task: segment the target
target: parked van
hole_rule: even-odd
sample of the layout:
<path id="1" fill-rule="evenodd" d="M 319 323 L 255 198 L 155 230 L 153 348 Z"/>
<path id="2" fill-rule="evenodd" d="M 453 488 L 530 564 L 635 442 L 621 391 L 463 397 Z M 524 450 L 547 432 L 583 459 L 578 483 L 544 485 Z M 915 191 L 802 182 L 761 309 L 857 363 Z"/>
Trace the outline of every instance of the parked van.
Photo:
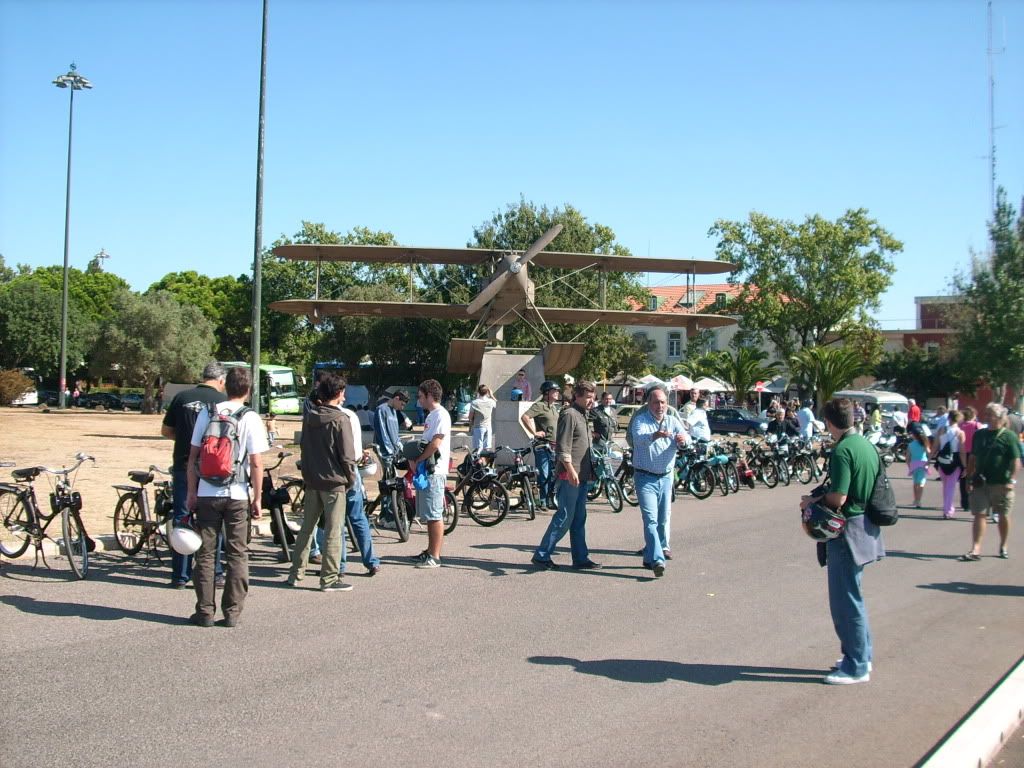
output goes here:
<path id="1" fill-rule="evenodd" d="M 879 390 L 845 390 L 834 393 L 833 397 L 844 397 L 856 400 L 864 404 L 877 404 L 885 414 L 898 410 L 907 413 L 909 409 L 909 402 L 907 398 L 897 393 Z"/>

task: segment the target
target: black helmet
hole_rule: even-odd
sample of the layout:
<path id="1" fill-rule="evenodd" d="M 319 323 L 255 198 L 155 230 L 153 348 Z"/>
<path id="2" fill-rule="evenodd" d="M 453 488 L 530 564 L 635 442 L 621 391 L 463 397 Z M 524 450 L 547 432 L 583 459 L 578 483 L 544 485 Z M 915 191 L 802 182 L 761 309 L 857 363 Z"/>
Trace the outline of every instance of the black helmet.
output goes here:
<path id="1" fill-rule="evenodd" d="M 546 380 L 541 384 L 540 391 L 542 395 L 543 395 L 550 391 L 559 389 L 558 384 L 555 382 L 550 380 Z"/>
<path id="2" fill-rule="evenodd" d="M 838 511 L 834 510 L 820 502 L 812 502 L 801 514 L 802 526 L 809 537 L 818 541 L 832 540 L 842 534 L 845 528 L 846 518 Z"/>

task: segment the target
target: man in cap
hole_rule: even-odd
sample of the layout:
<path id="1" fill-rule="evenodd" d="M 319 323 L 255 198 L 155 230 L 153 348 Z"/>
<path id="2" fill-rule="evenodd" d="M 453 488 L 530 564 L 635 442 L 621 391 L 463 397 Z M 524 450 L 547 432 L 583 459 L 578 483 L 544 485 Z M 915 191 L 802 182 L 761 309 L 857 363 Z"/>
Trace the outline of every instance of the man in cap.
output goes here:
<path id="1" fill-rule="evenodd" d="M 558 384 L 548 379 L 541 384 L 541 398 L 532 405 L 521 417 L 521 421 L 529 436 L 546 442 L 535 446 L 534 453 L 538 474 L 538 485 L 541 498 L 549 510 L 558 509 L 554 499 L 555 488 L 553 467 L 554 457 L 551 445 L 559 419 L 559 410 L 556 404 L 559 398 Z"/>

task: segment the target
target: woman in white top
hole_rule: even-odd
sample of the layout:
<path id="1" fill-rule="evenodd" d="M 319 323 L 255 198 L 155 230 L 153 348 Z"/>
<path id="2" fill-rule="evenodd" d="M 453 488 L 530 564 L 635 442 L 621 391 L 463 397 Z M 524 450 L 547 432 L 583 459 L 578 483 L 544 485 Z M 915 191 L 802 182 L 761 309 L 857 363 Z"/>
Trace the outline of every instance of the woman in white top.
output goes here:
<path id="1" fill-rule="evenodd" d="M 943 487 L 943 516 L 948 519 L 953 517 L 955 513 L 954 499 L 961 474 L 966 466 L 965 437 L 959 425 L 962 420 L 962 413 L 951 409 L 948 413 L 948 425 L 938 441 L 938 447 L 936 458 L 942 479 Z"/>

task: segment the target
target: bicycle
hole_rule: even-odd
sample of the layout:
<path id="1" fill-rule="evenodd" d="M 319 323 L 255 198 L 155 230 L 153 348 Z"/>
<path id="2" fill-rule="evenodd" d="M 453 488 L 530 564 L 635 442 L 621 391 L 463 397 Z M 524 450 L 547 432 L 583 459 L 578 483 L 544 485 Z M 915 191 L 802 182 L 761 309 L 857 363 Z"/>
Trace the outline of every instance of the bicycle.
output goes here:
<path id="1" fill-rule="evenodd" d="M 40 554 L 47 568 L 53 568 L 44 549 L 44 541 L 48 541 L 56 547 L 56 554 L 51 557 L 56 565 L 61 566 L 64 561 L 77 578 L 84 579 L 88 571 L 88 553 L 96 546 L 88 536 L 81 520 L 82 496 L 74 487 L 73 476 L 85 461 L 95 462 L 94 457 L 78 452 L 74 467 L 57 470 L 39 466 L 12 470 L 15 483 L 0 483 L 0 553 L 10 558 L 20 557 L 32 543 L 35 548 L 34 568 L 38 566 Z M 49 494 L 50 513 L 45 515 L 39 507 L 33 483 L 40 474 L 55 475 L 54 490 Z M 59 517 L 61 521 L 61 536 L 59 540 L 47 533 L 48 526 Z"/>
<path id="2" fill-rule="evenodd" d="M 280 562 L 290 562 L 297 532 L 300 530 L 303 511 L 304 487 L 301 479 L 291 476 L 278 478 L 284 483 L 275 487 L 272 471 L 277 469 L 292 453 L 283 451 L 278 453 L 278 460 L 276 464 L 263 466 L 264 478 L 261 493 L 261 507 L 270 512 L 271 531 L 276 543 L 281 547 Z M 286 509 L 291 512 L 291 517 L 286 513 Z"/>
<path id="3" fill-rule="evenodd" d="M 409 541 L 412 523 L 416 518 L 415 492 L 410 474 L 399 478 L 397 469 L 407 468 L 406 460 L 382 455 L 377 445 L 372 445 L 380 460 L 382 476 L 378 483 L 379 492 L 377 497 L 371 501 L 364 496 L 364 510 L 367 517 L 373 521 L 374 528 L 379 530 L 380 512 L 376 511 L 383 505 L 384 499 L 389 499 L 389 505 L 395 521 L 395 526 L 401 542 Z M 443 522 L 445 535 L 449 535 L 458 524 L 459 512 L 455 494 L 447 486 L 444 493 Z"/>
<path id="4" fill-rule="evenodd" d="M 595 477 L 591 482 L 587 491 L 587 501 L 594 501 L 603 491 L 613 513 L 620 513 L 623 507 L 623 492 L 610 466 L 609 459 L 618 448 L 613 445 L 608 445 L 607 448 L 594 444 L 591 449 L 592 459 L 592 465 L 595 472 Z"/>
<path id="5" fill-rule="evenodd" d="M 628 447 L 623 449 L 623 455 L 622 460 L 615 474 L 615 479 L 618 481 L 623 497 L 631 506 L 636 507 L 639 505 L 639 501 L 636 490 L 635 479 L 632 460 L 633 451 Z"/>
<path id="6" fill-rule="evenodd" d="M 526 464 L 524 456 L 534 450 L 534 445 L 524 448 L 498 447 L 497 451 L 506 450 L 513 454 L 513 464 L 502 469 L 498 474 L 498 482 L 504 486 L 509 495 L 511 507 L 515 509 L 525 509 L 530 520 L 534 520 L 536 516 L 536 499 L 534 491 L 534 483 L 537 476 L 537 469 Z M 519 491 L 513 498 L 512 494 L 515 491 Z"/>
<path id="7" fill-rule="evenodd" d="M 702 456 L 707 447 L 701 443 L 697 443 L 683 447 L 678 450 L 675 463 L 674 489 L 678 491 L 686 490 L 697 499 L 706 499 L 713 493 L 715 485 L 715 479 L 713 471 Z"/>
<path id="8" fill-rule="evenodd" d="M 123 491 L 116 504 L 113 519 L 113 526 L 116 545 L 127 555 L 132 557 L 148 544 L 147 554 L 157 555 L 157 545 L 161 542 L 167 546 L 165 525 L 173 517 L 173 501 L 172 484 L 170 480 L 160 480 L 154 484 L 154 503 L 151 508 L 146 486 L 154 482 L 156 473 L 169 476 L 170 472 L 151 464 L 148 471 L 138 470 L 130 471 L 127 477 L 139 485 L 113 485 L 114 490 Z"/>
<path id="9" fill-rule="evenodd" d="M 495 455 L 495 451 L 481 451 L 478 455 L 470 451 L 457 469 L 457 481 L 452 494 L 463 493 L 463 509 L 475 522 L 485 527 L 497 525 L 506 517 L 510 506 L 508 492 L 498 480 L 498 476 L 492 465 Z"/>

